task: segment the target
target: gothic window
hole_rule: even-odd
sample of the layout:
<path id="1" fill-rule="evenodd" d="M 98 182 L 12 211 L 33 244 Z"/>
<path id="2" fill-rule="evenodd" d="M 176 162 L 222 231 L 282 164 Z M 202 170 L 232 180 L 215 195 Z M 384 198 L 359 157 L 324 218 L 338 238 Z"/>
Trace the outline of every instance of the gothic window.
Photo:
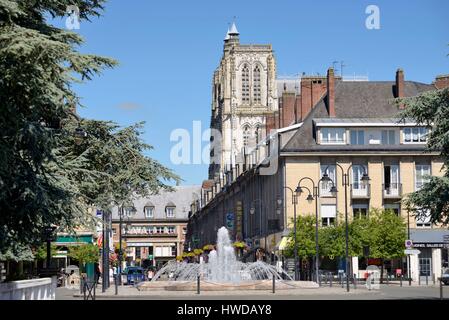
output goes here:
<path id="1" fill-rule="evenodd" d="M 244 147 L 247 147 L 249 142 L 250 134 L 249 127 L 247 126 L 245 126 L 243 130 L 243 143 Z"/>
<path id="2" fill-rule="evenodd" d="M 254 87 L 253 85 L 254 94 L 253 92 L 254 97 L 254 101 L 256 104 L 260 104 L 261 102 L 261 85 L 260 70 L 259 66 L 255 66 L 253 75 L 254 81 Z"/>
<path id="3" fill-rule="evenodd" d="M 245 64 L 242 70 L 242 103 L 245 104 L 249 104 L 250 98 L 250 87 L 249 82 L 250 84 L 249 75 L 249 69 L 247 65 Z"/>

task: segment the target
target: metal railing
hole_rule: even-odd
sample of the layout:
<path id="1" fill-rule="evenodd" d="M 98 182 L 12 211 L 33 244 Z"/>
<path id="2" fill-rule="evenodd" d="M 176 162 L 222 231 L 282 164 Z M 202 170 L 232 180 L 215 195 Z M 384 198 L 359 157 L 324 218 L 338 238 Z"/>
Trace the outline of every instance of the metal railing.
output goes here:
<path id="1" fill-rule="evenodd" d="M 383 194 L 384 197 L 387 198 L 400 198 L 402 195 L 402 184 L 400 183 L 390 183 L 388 184 L 382 184 Z"/>
<path id="2" fill-rule="evenodd" d="M 370 196 L 370 184 L 364 184 L 360 182 L 356 183 L 352 183 L 350 186 L 351 192 L 351 198 L 369 198 Z"/>

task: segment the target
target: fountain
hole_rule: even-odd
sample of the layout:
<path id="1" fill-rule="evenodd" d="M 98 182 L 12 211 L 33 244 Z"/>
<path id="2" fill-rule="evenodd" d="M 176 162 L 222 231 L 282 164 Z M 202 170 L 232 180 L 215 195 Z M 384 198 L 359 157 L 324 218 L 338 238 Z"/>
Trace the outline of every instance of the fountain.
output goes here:
<path id="1" fill-rule="evenodd" d="M 144 282 L 139 285 L 139 290 L 152 290 L 156 288 L 161 288 L 165 290 L 195 290 L 198 276 L 201 278 L 201 290 L 229 290 L 268 289 L 272 287 L 273 276 L 276 281 L 276 289 L 285 289 L 303 287 L 317 287 L 316 283 L 305 281 L 295 281 L 283 270 L 277 270 L 275 266 L 266 263 L 262 261 L 250 262 L 246 263 L 238 261 L 230 239 L 228 230 L 222 226 L 217 233 L 217 241 L 216 250 L 212 250 L 209 254 L 208 262 L 193 263 L 170 261 L 158 271 L 150 282 Z"/>

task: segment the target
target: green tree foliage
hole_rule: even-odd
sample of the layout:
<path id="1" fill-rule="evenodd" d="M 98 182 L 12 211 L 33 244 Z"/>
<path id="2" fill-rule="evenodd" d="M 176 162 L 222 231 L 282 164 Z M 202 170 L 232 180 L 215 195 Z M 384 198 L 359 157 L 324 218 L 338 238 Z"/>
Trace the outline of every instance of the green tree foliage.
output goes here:
<path id="1" fill-rule="evenodd" d="M 40 245 L 42 246 L 37 247 L 37 248 L 34 253 L 35 258 L 38 260 L 45 260 L 47 257 L 47 245 L 45 244 Z M 52 256 L 56 255 L 57 247 L 55 244 L 51 244 L 50 247 L 50 255 Z"/>
<path id="2" fill-rule="evenodd" d="M 68 256 L 78 261 L 79 263 L 80 269 L 84 267 L 86 263 L 93 263 L 98 262 L 100 256 L 100 252 L 99 247 L 93 244 L 82 244 L 84 245 L 74 246 L 70 246 Z"/>
<path id="3" fill-rule="evenodd" d="M 296 223 L 297 224 L 296 229 L 296 234 L 298 253 L 298 258 L 305 258 L 310 257 L 314 255 L 316 251 L 315 244 L 315 218 L 309 215 L 305 216 L 298 215 Z M 294 234 L 293 229 L 289 235 L 290 240 L 284 254 L 290 257 L 294 256 Z"/>
<path id="4" fill-rule="evenodd" d="M 419 218 L 430 211 L 431 221 L 445 224 L 449 224 L 449 173 L 447 169 L 449 164 L 449 88 L 438 90 L 425 92 L 418 96 L 398 99 L 397 103 L 407 106 L 402 113 L 402 119 L 412 119 L 421 125 L 429 126 L 431 131 L 427 139 L 427 151 L 440 152 L 444 165 L 444 175 L 440 177 L 431 176 L 429 182 L 425 183 L 421 189 L 408 195 L 404 202 L 407 209 Z"/>
<path id="5" fill-rule="evenodd" d="M 350 219 L 348 226 L 348 251 L 350 256 L 362 256 L 364 246 L 370 246 L 371 257 L 386 259 L 398 258 L 404 256 L 404 243 L 406 236 L 406 226 L 402 218 L 397 216 L 392 210 L 385 210 L 371 209 L 367 218 Z M 321 256 L 345 257 L 346 253 L 346 236 L 345 225 L 344 220 L 333 226 L 319 228 L 319 250 Z M 303 258 L 315 256 L 315 218 L 311 216 L 299 216 L 297 220 L 297 229 L 298 255 Z M 291 240 L 285 253 L 288 256 L 294 256 L 294 243 L 293 231 L 289 236 Z"/>
<path id="6" fill-rule="evenodd" d="M 105 0 L 0 0 L 0 124 L 1 130 L 0 153 L 0 260 L 12 259 L 16 260 L 32 257 L 31 247 L 40 245 L 44 239 L 44 227 L 54 224 L 61 230 L 70 232 L 79 226 L 88 223 L 87 206 L 92 204 L 106 209 L 115 201 L 129 200 L 132 194 L 155 192 L 162 186 L 164 179 L 178 178 L 158 163 L 142 154 L 151 148 L 140 140 L 141 124 L 122 129 L 112 122 L 81 120 L 81 124 L 88 133 L 88 139 L 80 145 L 74 144 L 73 133 L 80 119 L 74 114 L 75 107 L 79 105 L 79 99 L 70 86 L 75 82 L 79 83 L 92 78 L 106 68 L 116 66 L 116 60 L 91 54 L 81 54 L 78 50 L 83 40 L 77 33 L 54 27 L 45 18 L 49 16 L 62 18 L 68 5 L 78 5 L 82 22 L 101 14 Z"/>

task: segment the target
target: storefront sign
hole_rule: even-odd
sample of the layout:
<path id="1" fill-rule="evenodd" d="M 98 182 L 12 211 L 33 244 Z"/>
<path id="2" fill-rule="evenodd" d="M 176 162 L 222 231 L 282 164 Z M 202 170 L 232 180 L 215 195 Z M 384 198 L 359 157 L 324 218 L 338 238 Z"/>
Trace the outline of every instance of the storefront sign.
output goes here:
<path id="1" fill-rule="evenodd" d="M 413 246 L 415 248 L 445 248 L 445 244 L 443 243 L 414 243 Z"/>
<path id="2" fill-rule="evenodd" d="M 232 212 L 226 214 L 226 227 L 230 230 L 232 231 L 234 228 L 234 213 L 230 213 Z"/>

